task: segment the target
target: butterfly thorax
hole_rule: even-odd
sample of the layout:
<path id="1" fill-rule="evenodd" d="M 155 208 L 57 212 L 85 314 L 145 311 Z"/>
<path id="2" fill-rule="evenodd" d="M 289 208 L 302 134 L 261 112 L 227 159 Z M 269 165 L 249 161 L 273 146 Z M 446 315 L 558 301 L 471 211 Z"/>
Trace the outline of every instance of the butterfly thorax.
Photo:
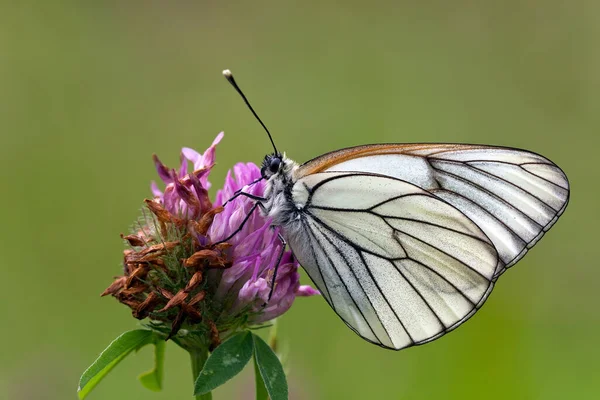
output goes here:
<path id="1" fill-rule="evenodd" d="M 264 194 L 266 201 L 262 202 L 265 207 L 265 214 L 272 219 L 272 225 L 285 227 L 297 220 L 299 211 L 295 205 L 292 198 L 292 189 L 296 180 L 295 173 L 298 168 L 298 164 L 284 155 L 273 154 L 266 157 L 261 171 L 267 182 Z M 277 165 L 277 170 L 268 169 L 275 164 Z"/>

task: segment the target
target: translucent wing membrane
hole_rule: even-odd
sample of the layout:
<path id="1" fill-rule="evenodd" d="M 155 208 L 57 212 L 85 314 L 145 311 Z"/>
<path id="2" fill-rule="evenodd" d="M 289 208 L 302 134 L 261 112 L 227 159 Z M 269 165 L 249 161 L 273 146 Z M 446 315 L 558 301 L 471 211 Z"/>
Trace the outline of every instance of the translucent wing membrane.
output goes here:
<path id="1" fill-rule="evenodd" d="M 446 333 L 468 318 L 483 302 L 491 290 L 494 274 L 498 267 L 498 255 L 492 243 L 477 225 L 451 205 L 415 185 L 393 178 L 379 175 L 350 173 L 319 173 L 298 181 L 294 188 L 294 199 L 304 199 L 300 233 L 289 237 L 290 244 L 296 256 L 334 309 L 349 326 L 365 339 L 385 347 L 397 349 L 429 341 Z"/>
<path id="2" fill-rule="evenodd" d="M 433 158 L 430 162 L 441 187 L 431 191 L 455 206 L 482 228 L 496 246 L 503 264 L 496 273 L 496 277 L 518 261 L 543 235 L 556 221 L 566 206 L 569 193 L 565 178 L 564 187 L 543 178 L 518 165 L 495 161 L 452 161 Z M 555 178 L 565 177 L 558 168 L 549 164 L 524 164 L 542 166 L 542 168 L 555 168 Z"/>
<path id="3" fill-rule="evenodd" d="M 292 199 L 300 211 L 295 233 L 287 236 L 295 254 L 332 307 L 351 328 L 366 340 L 388 348 L 398 349 L 430 341 L 457 327 L 475 313 L 487 298 L 500 274 L 519 260 L 544 234 L 565 210 L 570 192 L 567 177 L 556 165 L 539 155 L 521 150 L 487 146 L 434 144 L 357 146 L 326 154 L 303 165 L 296 171 Z"/>
<path id="4" fill-rule="evenodd" d="M 515 264 L 544 234 L 551 227 L 566 208 L 569 194 L 569 183 L 564 173 L 550 161 L 537 154 L 517 149 L 474 145 L 432 144 L 413 144 L 409 145 L 374 145 L 345 149 L 324 155 L 307 163 L 300 168 L 299 176 L 321 172 L 344 171 L 356 171 L 382 174 L 404 180 L 422 188 L 453 205 L 475 223 L 491 241 L 498 252 L 501 261 L 495 274 L 495 279 L 509 267 Z"/>

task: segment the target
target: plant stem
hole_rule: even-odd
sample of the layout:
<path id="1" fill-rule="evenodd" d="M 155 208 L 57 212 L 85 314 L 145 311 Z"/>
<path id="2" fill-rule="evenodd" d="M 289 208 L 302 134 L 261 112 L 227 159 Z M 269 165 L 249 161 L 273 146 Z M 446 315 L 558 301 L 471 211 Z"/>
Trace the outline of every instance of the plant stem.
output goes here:
<path id="1" fill-rule="evenodd" d="M 201 350 L 197 349 L 199 350 L 194 350 L 190 351 L 190 356 L 191 360 L 194 385 L 208 357 L 208 350 Z M 212 400 L 212 393 L 210 392 L 205 394 L 196 396 L 195 397 L 196 400 Z"/>

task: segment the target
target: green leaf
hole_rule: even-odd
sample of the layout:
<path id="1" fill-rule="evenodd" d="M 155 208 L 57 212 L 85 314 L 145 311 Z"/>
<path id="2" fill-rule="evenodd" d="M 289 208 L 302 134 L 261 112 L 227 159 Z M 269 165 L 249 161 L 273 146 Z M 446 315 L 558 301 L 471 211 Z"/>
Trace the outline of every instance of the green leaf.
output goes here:
<path id="1" fill-rule="evenodd" d="M 253 334 L 254 352 L 255 361 L 269 396 L 271 400 L 288 400 L 288 389 L 285 374 L 282 366 L 277 356 L 267 344 L 258 336 Z"/>
<path id="2" fill-rule="evenodd" d="M 130 353 L 134 350 L 137 350 L 146 345 L 153 342 L 154 338 L 153 331 L 139 329 L 126 332 L 117 337 L 100 355 L 94 362 L 82 375 L 79 382 L 78 391 L 79 399 L 84 399 L 97 384 L 121 361 Z"/>
<path id="3" fill-rule="evenodd" d="M 268 393 L 261 375 L 259 369 L 256 359 L 256 357 L 254 357 L 254 363 L 253 361 L 254 367 L 255 377 L 256 395 L 256 399 L 254 400 L 268 400 Z"/>
<path id="4" fill-rule="evenodd" d="M 209 392 L 221 385 L 239 373 L 249 361 L 252 355 L 253 349 L 253 344 L 252 335 L 246 331 L 235 335 L 217 347 L 207 360 L 195 383 L 195 388 L 194 395 L 201 395 Z"/>
<path id="5" fill-rule="evenodd" d="M 143 386 L 150 390 L 157 392 L 162 390 L 162 386 L 163 372 L 164 356 L 165 346 L 166 342 L 160 338 L 155 335 L 154 340 L 154 368 L 151 370 L 138 376 L 138 378 Z"/>

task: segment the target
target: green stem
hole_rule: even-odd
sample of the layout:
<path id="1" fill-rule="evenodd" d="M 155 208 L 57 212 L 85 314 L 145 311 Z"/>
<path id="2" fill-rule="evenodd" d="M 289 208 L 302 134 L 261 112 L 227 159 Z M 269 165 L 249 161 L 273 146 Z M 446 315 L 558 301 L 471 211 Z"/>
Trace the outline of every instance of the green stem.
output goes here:
<path id="1" fill-rule="evenodd" d="M 192 367 L 193 379 L 195 384 L 200 372 L 202 369 L 209 355 L 207 350 L 194 350 L 190 351 L 190 355 Z M 212 393 L 210 392 L 205 394 L 196 396 L 195 397 L 196 400 L 212 400 Z"/>

